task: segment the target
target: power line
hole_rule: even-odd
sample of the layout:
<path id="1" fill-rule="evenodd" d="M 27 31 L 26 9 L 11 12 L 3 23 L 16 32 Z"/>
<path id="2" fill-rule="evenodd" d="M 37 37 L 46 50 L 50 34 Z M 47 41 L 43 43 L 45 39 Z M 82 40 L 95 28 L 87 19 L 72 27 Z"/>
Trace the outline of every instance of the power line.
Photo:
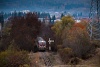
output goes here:
<path id="1" fill-rule="evenodd" d="M 90 37 L 91 40 L 100 40 L 100 0 L 91 0 L 91 5 L 89 19 L 90 17 L 90 24 L 89 22 L 88 30 Z"/>

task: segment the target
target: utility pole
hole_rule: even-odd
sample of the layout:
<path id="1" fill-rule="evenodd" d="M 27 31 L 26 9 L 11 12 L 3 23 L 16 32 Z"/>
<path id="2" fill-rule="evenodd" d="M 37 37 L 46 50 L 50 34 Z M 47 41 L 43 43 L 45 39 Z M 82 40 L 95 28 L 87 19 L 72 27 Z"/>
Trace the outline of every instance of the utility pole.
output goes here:
<path id="1" fill-rule="evenodd" d="M 91 0 L 91 5 L 89 19 L 90 17 L 90 21 L 88 27 L 88 32 L 91 40 L 100 40 L 100 0 Z"/>

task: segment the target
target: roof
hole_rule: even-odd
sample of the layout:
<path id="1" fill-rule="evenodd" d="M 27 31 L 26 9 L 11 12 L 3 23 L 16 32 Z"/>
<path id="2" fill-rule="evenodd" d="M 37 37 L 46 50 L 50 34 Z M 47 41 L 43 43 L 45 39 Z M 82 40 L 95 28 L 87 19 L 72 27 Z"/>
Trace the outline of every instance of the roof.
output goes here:
<path id="1" fill-rule="evenodd" d="M 41 37 L 37 37 L 37 40 L 39 41 L 43 41 L 45 40 Z"/>

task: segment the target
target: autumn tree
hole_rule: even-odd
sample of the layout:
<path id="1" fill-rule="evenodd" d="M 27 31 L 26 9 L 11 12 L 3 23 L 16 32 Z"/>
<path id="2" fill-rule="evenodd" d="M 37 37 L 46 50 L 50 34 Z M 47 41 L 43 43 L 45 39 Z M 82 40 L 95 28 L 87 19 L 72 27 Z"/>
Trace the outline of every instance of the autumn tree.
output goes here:
<path id="1" fill-rule="evenodd" d="M 95 52 L 93 51 L 95 50 L 93 45 L 91 45 L 91 44 L 88 33 L 86 29 L 86 25 L 82 22 L 83 23 L 79 22 L 81 23 L 75 23 L 69 30 L 67 27 L 63 30 L 62 35 L 62 39 L 63 43 L 62 41 L 62 47 L 65 47 L 62 49 L 67 48 L 68 48 L 72 49 L 73 59 L 77 58 L 86 59 L 90 57 L 91 53 Z M 79 63 L 77 61 L 74 63 Z M 65 56 L 64 58 L 66 58 Z"/>
<path id="2" fill-rule="evenodd" d="M 12 39 L 14 39 L 16 44 L 20 46 L 19 47 L 22 49 L 24 49 L 28 50 L 29 49 L 30 50 L 34 48 L 31 48 L 35 45 L 34 44 L 35 39 L 39 33 L 40 29 L 41 23 L 38 19 L 36 14 L 34 13 L 28 13 L 28 15 L 27 13 L 25 17 L 18 18 L 20 17 L 18 17 L 13 19 L 12 22 L 11 35 Z"/>
<path id="3" fill-rule="evenodd" d="M 52 28 L 53 31 L 54 29 L 54 31 L 57 36 L 61 33 L 63 32 L 61 31 L 63 31 L 65 27 L 67 27 L 71 28 L 75 21 L 74 20 L 69 14 L 68 16 L 66 16 L 62 17 L 61 21 L 56 21 L 56 22 Z"/>
<path id="4" fill-rule="evenodd" d="M 65 16 L 61 18 L 61 21 L 56 21 L 56 22 L 52 28 L 52 29 L 55 33 L 57 43 L 56 41 L 56 43 L 61 44 L 62 42 L 62 38 L 61 40 L 63 30 L 67 27 L 67 29 L 70 29 L 74 23 L 75 22 L 73 18 L 69 15 L 67 16 Z"/>
<path id="5" fill-rule="evenodd" d="M 65 36 L 63 40 L 63 46 L 69 48 L 71 48 L 73 50 L 73 54 L 78 57 L 82 58 L 86 58 L 86 57 L 89 53 L 91 51 L 92 47 L 90 43 L 88 33 L 84 30 L 80 28 L 77 28 L 77 27 L 73 29 L 68 31 L 66 35 L 65 33 Z M 66 30 L 65 29 L 65 31 L 66 31 Z"/>
<path id="6" fill-rule="evenodd" d="M 64 16 L 66 17 L 62 17 L 61 21 L 57 21 L 52 28 L 52 29 L 55 33 L 56 39 L 57 37 L 56 42 L 57 46 L 58 44 L 57 48 L 58 46 L 58 51 L 62 58 L 65 63 L 68 63 L 70 61 L 71 63 L 71 58 L 76 59 L 77 57 L 80 58 L 85 59 L 89 57 L 90 53 L 94 51 L 93 46 L 92 46 L 90 41 L 89 36 L 86 29 L 87 25 L 88 24 L 84 21 L 83 21 L 79 23 L 75 23 L 74 19 L 70 16 Z M 78 63 L 76 60 L 75 63 Z"/>
<path id="7" fill-rule="evenodd" d="M 62 19 L 62 24 L 63 30 L 66 26 L 67 27 L 71 28 L 72 26 L 75 22 L 72 16 L 69 15 L 67 16 L 62 17 L 61 21 Z"/>
<path id="8" fill-rule="evenodd" d="M 7 35 L 5 34 L 2 39 L 2 45 L 0 46 L 5 45 L 6 46 L 8 44 L 8 46 L 13 39 L 15 43 L 20 49 L 24 50 L 22 49 L 27 50 L 33 50 L 35 43 L 34 45 L 35 39 L 40 32 L 40 29 L 41 23 L 38 19 L 36 13 L 29 13 L 24 16 L 18 17 L 16 16 L 11 18 L 10 23 L 10 27 L 6 29 L 8 32 L 7 34 L 9 35 Z M 6 43 L 7 43 L 7 44 L 3 44 Z"/>

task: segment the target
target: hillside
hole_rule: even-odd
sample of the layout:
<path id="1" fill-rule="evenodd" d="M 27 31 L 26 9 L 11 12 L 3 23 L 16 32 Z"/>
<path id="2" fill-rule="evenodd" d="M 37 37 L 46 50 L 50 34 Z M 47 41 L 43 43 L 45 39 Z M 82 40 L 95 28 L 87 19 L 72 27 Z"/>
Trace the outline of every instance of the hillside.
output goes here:
<path id="1" fill-rule="evenodd" d="M 90 4 L 89 5 L 90 0 L 82 0 L 82 1 L 80 0 L 76 1 L 78 0 L 72 1 L 74 0 L 28 0 L 30 1 L 24 0 L 15 0 L 17 1 L 11 0 L 1 0 L 0 5 L 0 10 L 9 10 L 7 11 L 14 10 L 23 10 L 28 9 L 33 11 L 33 10 L 38 11 L 42 10 L 40 11 L 64 11 L 65 10 L 74 12 L 73 11 L 73 10 L 75 11 L 79 10 L 77 11 L 82 11 L 87 12 L 89 8 Z"/>

